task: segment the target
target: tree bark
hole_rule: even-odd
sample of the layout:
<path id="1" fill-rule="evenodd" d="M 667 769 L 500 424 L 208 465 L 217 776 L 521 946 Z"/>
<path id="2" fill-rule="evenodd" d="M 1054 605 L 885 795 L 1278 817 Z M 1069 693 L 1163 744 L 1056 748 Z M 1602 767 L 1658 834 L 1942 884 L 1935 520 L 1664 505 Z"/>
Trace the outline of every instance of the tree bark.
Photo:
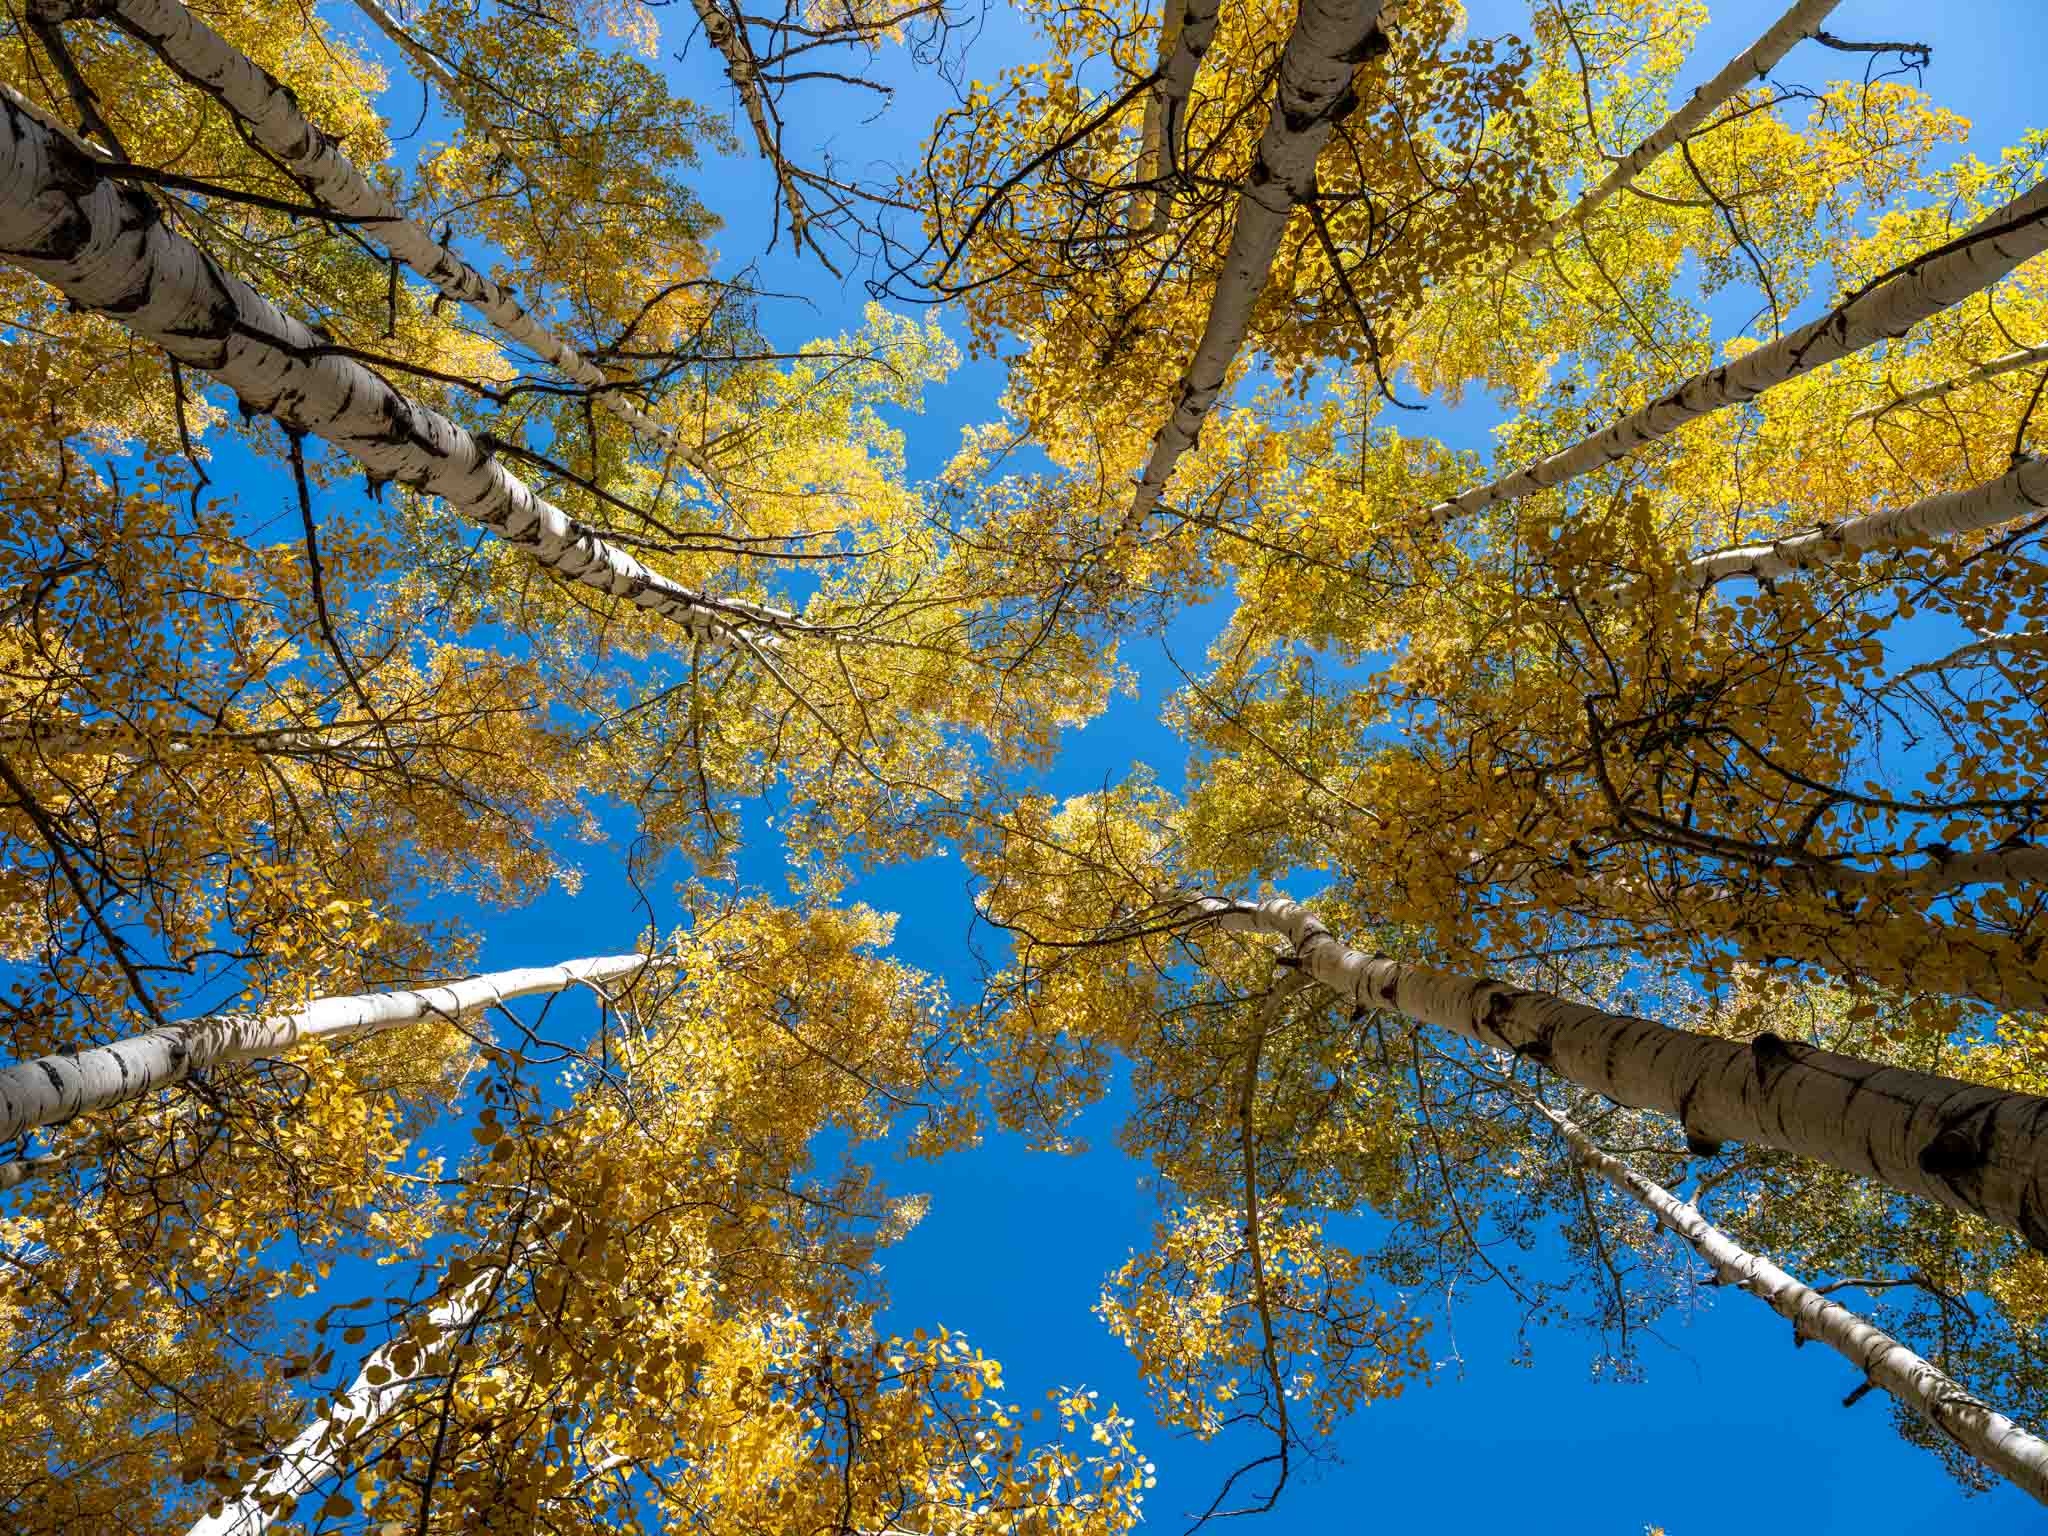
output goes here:
<path id="1" fill-rule="evenodd" d="M 1806 326 L 1689 380 L 1610 426 L 1513 473 L 1434 505 L 1426 514 L 1439 528 L 1455 517 L 1559 486 L 1622 458 L 1685 425 L 1884 340 L 1903 336 L 1913 325 L 1975 293 L 2048 248 L 2048 183 L 2043 181 L 1985 217 L 1961 238 L 1934 248 Z"/>
<path id="2" fill-rule="evenodd" d="M 2048 846 L 2016 840 L 2007 846 L 1989 849 L 1941 851 L 1894 870 L 1873 870 L 1843 865 L 1806 865 L 1783 867 L 1780 878 L 1785 885 L 1860 894 L 1882 899 L 1894 896 L 1934 897 L 1979 884 L 2017 888 L 2048 884 Z"/>
<path id="3" fill-rule="evenodd" d="M 425 1337 L 411 1340 L 416 1355 L 409 1370 L 398 1366 L 399 1339 L 381 1346 L 368 1357 L 352 1384 L 278 1452 L 280 1463 L 251 1482 L 217 1514 L 204 1516 L 190 1528 L 186 1536 L 261 1536 L 279 1519 L 289 1514 L 300 1498 L 343 1470 L 362 1439 L 390 1414 L 421 1378 L 440 1373 L 448 1358 L 447 1342 L 470 1326 L 503 1277 L 503 1269 L 493 1266 L 479 1273 L 427 1313 Z"/>
<path id="4" fill-rule="evenodd" d="M 2048 460 L 2027 458 L 1996 479 L 1965 490 L 1938 493 L 1907 505 L 1844 519 L 1783 538 L 1698 556 L 1679 568 L 1677 584 L 1682 590 L 1702 591 L 1723 581 L 1744 577 L 1766 581 L 1879 550 L 1932 545 L 1947 537 L 1988 529 L 2048 511 Z"/>
<path id="5" fill-rule="evenodd" d="M 649 958 L 637 954 L 574 960 L 556 966 L 514 969 L 414 990 L 316 999 L 297 1011 L 272 1015 L 228 1015 L 183 1023 L 110 1044 L 0 1068 L 0 1143 L 31 1130 L 141 1097 L 209 1066 L 266 1057 L 313 1039 L 337 1043 L 436 1018 L 456 1018 L 511 999 L 630 978 L 645 970 Z"/>
<path id="6" fill-rule="evenodd" d="M 1966 1391 L 1961 1385 L 1904 1345 L 1861 1317 L 1793 1277 L 1766 1258 L 1748 1251 L 1710 1223 L 1700 1212 L 1619 1159 L 1599 1149 L 1578 1125 L 1548 1106 L 1536 1106 L 1563 1135 L 1575 1159 L 1650 1212 L 1658 1223 L 1687 1241 L 1723 1280 L 1757 1297 L 1792 1323 L 1800 1336 L 1821 1341 L 1859 1368 L 1867 1380 L 1883 1389 L 1966 1451 L 2042 1503 L 2048 1503 L 2048 1443 Z"/>
<path id="7" fill-rule="evenodd" d="M 807 241 L 808 210 L 768 117 L 767 106 L 761 91 L 759 66 L 741 25 L 736 25 L 716 0 L 691 0 L 707 39 L 726 62 L 726 70 L 748 119 L 760 153 L 773 172 L 790 220 L 792 238 L 799 253 Z"/>
<path id="8" fill-rule="evenodd" d="M 1974 384 L 2027 368 L 2048 364 L 2048 346 L 2037 346 L 2008 353 L 1983 363 L 1956 377 L 1926 385 L 1894 396 L 1890 401 L 1854 412 L 1848 419 L 1852 422 L 1882 417 L 1892 411 L 1920 404 Z"/>
<path id="9" fill-rule="evenodd" d="M 0 749 L 13 749 L 42 760 L 79 756 L 105 756 L 140 762 L 160 751 L 179 758 L 216 751 L 303 758 L 340 754 L 369 758 L 393 752 L 383 733 L 392 724 L 412 724 L 408 721 L 346 720 L 294 726 L 206 729 L 150 729 L 119 718 L 85 719 L 62 713 L 55 719 L 0 720 Z"/>
<path id="10" fill-rule="evenodd" d="M 1965 645 L 1937 660 L 1916 664 L 1888 683 L 1889 687 L 1917 676 L 1953 671 L 1987 662 L 1998 665 L 1996 658 L 2048 654 L 2048 630 L 1982 634 L 1978 640 Z"/>
<path id="11" fill-rule="evenodd" d="M 1167 0 L 1162 18 L 1159 81 L 1145 106 L 1139 180 L 1153 184 L 1149 210 L 1142 220 L 1151 234 L 1164 234 L 1171 225 L 1174 183 L 1182 173 L 1186 115 L 1193 85 L 1202 59 L 1212 42 L 1218 24 L 1219 0 Z"/>
<path id="12" fill-rule="evenodd" d="M 1314 188 L 1317 161 L 1334 128 L 1357 104 L 1350 87 L 1359 65 L 1387 47 L 1381 15 L 1399 7 L 1376 0 L 1303 0 L 1299 17 L 1283 51 L 1277 89 L 1267 125 L 1238 208 L 1222 271 L 1198 345 L 1178 386 L 1173 411 L 1160 430 L 1118 532 L 1120 538 L 1134 534 L 1154 510 L 1180 458 L 1195 445 L 1201 427 L 1243 345 L 1253 308 L 1266 286 L 1288 219 Z"/>
<path id="13" fill-rule="evenodd" d="M 658 614 L 702 637 L 723 637 L 749 626 L 791 632 L 807 628 L 795 615 L 761 605 L 700 594 L 660 575 L 582 526 L 499 465 L 465 429 L 404 395 L 362 364 L 334 354 L 314 335 L 166 226 L 147 197 L 123 185 L 11 102 L 0 98 L 0 254 L 56 287 L 83 308 L 107 314 L 178 359 L 232 387 L 247 408 L 274 416 L 288 428 L 317 435 L 354 456 L 377 481 L 395 480 L 428 491 L 568 580 Z"/>
<path id="14" fill-rule="evenodd" d="M 1567 230 L 1583 224 L 1590 215 L 1675 144 L 1689 138 L 1713 112 L 1754 81 L 1766 76 L 1799 41 L 1812 36 L 1840 0 L 1797 0 L 1762 36 L 1695 91 L 1686 104 L 1612 167 L 1601 181 L 1586 191 L 1572 207 L 1532 233 L 1514 248 L 1505 264 L 1490 276 L 1502 278 L 1550 248 Z"/>
<path id="15" fill-rule="evenodd" d="M 1679 1120 L 1690 1138 L 1706 1143 L 1749 1142 L 1807 1157 L 2017 1230 L 2036 1248 L 2048 1253 L 2048 1100 L 1846 1056 L 1765 1033 L 1746 1045 L 1572 1003 L 1555 996 L 1361 952 L 1338 941 L 1320 921 L 1286 897 L 1257 903 L 1197 896 L 1176 902 L 1163 914 L 1174 926 L 1263 933 L 1286 939 L 1309 974 L 1341 998 L 1364 1008 L 1383 1009 L 1536 1062 L 1580 1087 L 1627 1106 L 1651 1109 Z"/>
<path id="16" fill-rule="evenodd" d="M 613 386 L 614 381 L 536 319 L 512 295 L 480 273 L 401 211 L 391 198 L 368 181 L 335 141 L 304 117 L 292 93 L 175 0 L 101 0 L 73 5 L 69 8 L 104 13 L 157 54 L 175 73 L 216 99 L 244 127 L 257 145 L 277 157 L 319 204 L 349 218 L 367 221 L 363 230 L 450 299 L 473 307 L 508 337 L 537 354 L 574 381 L 592 389 L 598 402 L 648 440 L 683 448 L 675 432 L 650 418 Z M 704 474 L 701 456 L 682 451 L 682 457 L 695 473 Z"/>

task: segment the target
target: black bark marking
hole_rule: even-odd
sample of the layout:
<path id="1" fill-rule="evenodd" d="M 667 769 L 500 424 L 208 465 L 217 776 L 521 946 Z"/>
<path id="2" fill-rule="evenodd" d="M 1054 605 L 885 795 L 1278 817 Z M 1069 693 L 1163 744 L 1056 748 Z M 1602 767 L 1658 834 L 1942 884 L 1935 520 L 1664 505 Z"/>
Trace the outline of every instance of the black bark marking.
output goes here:
<path id="1" fill-rule="evenodd" d="M 1958 1124 L 1945 1127 L 1921 1151 L 1916 1161 L 1923 1172 L 1951 1183 L 1982 1168 L 1987 1161 L 1989 1152 L 1983 1133 L 1989 1126 L 1981 1122 L 1974 1131 Z"/>
<path id="2" fill-rule="evenodd" d="M 1940 1180 L 1954 1180 L 1958 1174 L 1966 1174 L 1974 1167 L 1980 1167 L 1986 1156 L 1966 1130 L 1949 1129 L 1922 1147 L 1918 1162 L 1924 1174 L 1931 1174 Z"/>
<path id="3" fill-rule="evenodd" d="M 1754 1037 L 1750 1047 L 1753 1067 L 1760 1087 L 1769 1092 L 1775 1081 L 1794 1064 L 1791 1049 L 1783 1038 L 1773 1032 L 1765 1031 Z"/>
<path id="4" fill-rule="evenodd" d="M 1479 1024 L 1481 1034 L 1490 1034 L 1495 1040 L 1519 1054 L 1523 1048 L 1510 1038 L 1504 1026 L 1504 1022 L 1513 1009 L 1516 994 L 1496 983 L 1491 983 L 1492 989 L 1485 1004 Z"/>

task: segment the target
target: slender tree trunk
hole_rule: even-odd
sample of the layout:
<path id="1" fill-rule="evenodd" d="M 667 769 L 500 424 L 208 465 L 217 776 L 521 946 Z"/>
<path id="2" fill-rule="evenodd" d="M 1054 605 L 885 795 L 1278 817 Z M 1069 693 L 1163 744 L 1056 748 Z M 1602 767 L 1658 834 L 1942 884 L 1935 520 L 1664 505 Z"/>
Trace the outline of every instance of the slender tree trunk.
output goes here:
<path id="1" fill-rule="evenodd" d="M 724 58 L 726 71 L 748 119 L 760 153 L 775 176 L 790 222 L 792 238 L 799 253 L 807 242 L 809 215 L 800 189 L 779 144 L 778 135 L 769 120 L 767 104 L 762 92 L 759 66 L 741 23 L 737 25 L 716 0 L 691 0 L 708 41 Z"/>
<path id="2" fill-rule="evenodd" d="M 386 1419 L 422 1378 L 440 1374 L 447 1366 L 450 1342 L 472 1324 L 502 1278 L 505 1271 L 493 1265 L 471 1279 L 428 1311 L 423 1335 L 401 1336 L 370 1354 L 352 1384 L 278 1452 L 279 1463 L 246 1486 L 219 1514 L 204 1516 L 190 1528 L 186 1536 L 261 1536 L 278 1520 L 288 1516 L 300 1498 L 346 1469 L 365 1437 Z M 409 1368 L 400 1367 L 401 1358 L 411 1361 Z"/>
<path id="3" fill-rule="evenodd" d="M 1299 17 L 1283 51 L 1276 94 L 1254 164 L 1240 198 L 1228 250 L 1200 340 L 1177 389 L 1173 411 L 1159 433 L 1118 532 L 1120 537 L 1134 533 L 1154 510 L 1180 458 L 1195 445 L 1201 427 L 1243 345 L 1254 305 L 1266 286 L 1288 219 L 1314 188 L 1317 161 L 1334 128 L 1357 104 L 1350 85 L 1360 64 L 1386 47 L 1381 15 L 1396 8 L 1375 0 L 1303 0 Z"/>
<path id="4" fill-rule="evenodd" d="M 1677 584 L 1683 590 L 1703 590 L 1730 579 L 1770 580 L 1881 550 L 1932 545 L 1948 537 L 1992 528 L 2048 511 L 2048 461 L 2028 457 L 1994 480 L 1963 490 L 1938 493 L 1908 505 L 1852 517 L 1778 539 L 1698 556 L 1679 568 Z"/>
<path id="5" fill-rule="evenodd" d="M 1167 0 L 1162 17 L 1158 82 L 1145 105 L 1139 180 L 1151 184 L 1149 210 L 1139 219 L 1153 235 L 1167 233 L 1172 219 L 1175 183 L 1184 170 L 1185 124 L 1193 83 L 1218 26 L 1219 0 Z"/>
<path id="6" fill-rule="evenodd" d="M 99 166 L 10 102 L 0 99 L 0 254 L 63 291 L 82 307 L 109 315 L 185 364 L 203 370 L 235 390 L 245 405 L 348 451 L 378 480 L 395 480 L 428 491 L 568 580 L 659 614 L 700 636 L 723 637 L 746 625 L 789 632 L 806 628 L 793 614 L 743 601 L 709 597 L 675 583 L 583 527 L 498 464 L 469 433 L 449 419 L 410 399 L 362 364 L 342 356 L 166 226 L 149 199 L 103 174 Z"/>
<path id="7" fill-rule="evenodd" d="M 33 1155 L 0 1163 L 0 1194 L 33 1180 L 56 1177 L 84 1160 L 76 1156 Z"/>
<path id="8" fill-rule="evenodd" d="M 1916 676 L 1953 671 L 2005 656 L 2040 655 L 2048 652 L 2048 630 L 1982 634 L 1979 639 L 1963 646 L 1938 660 L 1916 664 L 1892 681 L 1899 684 Z"/>
<path id="9" fill-rule="evenodd" d="M 1930 384 L 1896 395 L 1889 401 L 1857 411 L 1849 418 L 1851 422 L 1882 417 L 1892 411 L 1920 404 L 1974 384 L 2020 370 L 2048 364 L 2048 346 L 2037 346 L 2008 353 L 1983 363 L 1956 377 Z"/>
<path id="10" fill-rule="evenodd" d="M 156 53 L 176 73 L 220 102 L 247 130 L 255 143 L 278 158 L 303 184 L 316 203 L 353 219 L 369 221 L 364 231 L 383 242 L 392 254 L 449 298 L 473 307 L 508 337 L 548 361 L 569 378 L 593 390 L 597 401 L 649 441 L 676 442 L 674 431 L 651 419 L 615 388 L 605 374 L 537 320 L 509 293 L 483 275 L 402 212 L 391 198 L 368 181 L 334 141 L 303 116 L 292 93 L 175 0 L 57 0 L 73 10 L 100 10 Z M 693 471 L 703 472 L 696 455 L 683 454 Z"/>
<path id="11" fill-rule="evenodd" d="M 1426 513 L 1439 527 L 1455 517 L 1556 487 L 1600 468 L 1681 427 L 1883 340 L 1904 335 L 1913 325 L 1979 291 L 2048 247 L 2048 182 L 2042 182 L 1984 218 L 1964 236 L 1933 249 L 1808 325 L 1684 382 L 1651 403 L 1573 445 L 1499 479 L 1437 504 Z"/>
<path id="12" fill-rule="evenodd" d="M 214 750 L 303 758 L 344 753 L 368 757 L 387 755 L 392 751 L 382 734 L 389 726 L 414 723 L 403 719 L 338 721 L 305 725 L 208 730 L 146 728 L 118 718 L 85 719 L 62 713 L 55 719 L 0 720 L 0 749 L 14 749 L 43 760 L 92 754 L 140 761 L 160 750 L 181 758 Z"/>
<path id="13" fill-rule="evenodd" d="M 1932 855 L 1895 870 L 1883 871 L 1841 866 L 1783 866 L 1780 877 L 1784 885 L 1886 898 L 1894 896 L 1934 897 L 1975 885 L 2002 886 L 2016 890 L 2048 883 L 2048 846 L 2016 841 L 2006 846 L 1981 850 L 1955 850 Z"/>
<path id="14" fill-rule="evenodd" d="M 313 1039 L 339 1043 L 434 1018 L 457 1018 L 506 1000 L 631 978 L 647 967 L 648 957 L 638 954 L 567 961 L 561 965 L 502 971 L 414 990 L 317 999 L 292 1012 L 272 1015 L 229 1015 L 180 1024 L 107 1045 L 0 1068 L 0 1143 L 33 1129 L 138 1098 L 212 1065 L 266 1057 Z"/>
<path id="15" fill-rule="evenodd" d="M 1301 906 L 1283 897 L 1254 903 L 1199 896 L 1174 903 L 1164 914 L 1176 925 L 1271 934 L 1289 941 L 1300 964 L 1326 988 L 1361 1007 L 1387 1010 L 1536 1062 L 1580 1087 L 1627 1106 L 1648 1108 L 1678 1119 L 1690 1139 L 1703 1144 L 1745 1141 L 1801 1155 L 2017 1230 L 2036 1248 L 2048 1252 L 2048 1098 L 2008 1092 L 1829 1052 L 1766 1033 L 1746 1045 L 1572 1003 L 1551 995 L 1365 953 L 1343 944 Z"/>
<path id="16" fill-rule="evenodd" d="M 1723 1280 L 1757 1297 L 1793 1323 L 1800 1335 L 1821 1341 L 1856 1366 L 1868 1381 L 1882 1388 L 1962 1448 L 2043 1503 L 2048 1503 L 2048 1443 L 1985 1404 L 1932 1364 L 1861 1317 L 1789 1275 L 1770 1260 L 1746 1250 L 1712 1224 L 1700 1212 L 1619 1159 L 1599 1149 L 1578 1125 L 1561 1113 L 1539 1104 L 1538 1108 L 1563 1135 L 1575 1159 L 1650 1212 L 1659 1224 L 1686 1240 Z"/>
<path id="17" fill-rule="evenodd" d="M 1504 277 L 1553 246 L 1562 235 L 1585 222 L 1589 216 L 1674 145 L 1691 137 L 1715 111 L 1753 82 L 1765 76 L 1799 41 L 1812 36 L 1840 0 L 1797 0 L 1762 36 L 1695 91 L 1686 104 L 1612 167 L 1606 176 L 1582 195 L 1575 204 L 1521 241 L 1492 278 Z"/>

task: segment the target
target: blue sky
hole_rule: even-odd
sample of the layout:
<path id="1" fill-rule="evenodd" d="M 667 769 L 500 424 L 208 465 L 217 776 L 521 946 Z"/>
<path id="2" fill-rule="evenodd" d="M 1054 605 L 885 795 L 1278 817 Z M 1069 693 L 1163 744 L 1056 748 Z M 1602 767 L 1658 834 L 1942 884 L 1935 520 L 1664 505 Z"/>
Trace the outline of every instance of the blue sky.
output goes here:
<path id="1" fill-rule="evenodd" d="M 1440 1367 L 1433 1384 L 1353 1416 L 1337 1438 L 1344 1461 L 1298 1478 L 1265 1530 L 1345 1532 L 1361 1528 L 1638 1534 L 1647 1522 L 1695 1536 L 1740 1522 L 1767 1530 L 1954 1533 L 2026 1530 L 2041 1512 L 2010 1488 L 1968 1499 L 1931 1457 L 1897 1439 L 1879 1399 L 1840 1409 L 1854 1373 L 1823 1349 L 1792 1349 L 1788 1326 L 1747 1297 L 1723 1297 L 1646 1348 L 1647 1381 L 1622 1386 L 1590 1379 L 1596 1338 L 1538 1332 L 1533 1363 L 1515 1366 L 1516 1314 L 1482 1291 L 1456 1300 L 1457 1362 Z M 1090 1116 L 1093 1151 L 1069 1158 L 1030 1153 L 1003 1135 L 968 1154 L 894 1170 L 896 1186 L 933 1194 L 927 1220 L 885 1260 L 900 1327 L 947 1323 L 1004 1361 L 1012 1394 L 1028 1404 L 1054 1385 L 1088 1384 L 1138 1417 L 1140 1442 L 1160 1468 L 1150 1510 L 1157 1529 L 1177 1533 L 1238 1460 L 1231 1449 L 1174 1440 L 1152 1422 L 1130 1361 L 1091 1314 L 1103 1276 L 1147 1237 L 1156 1209 L 1137 1168 L 1114 1149 L 1115 1101 Z M 1975 120 L 1972 147 L 1988 159 L 2038 121 L 2048 66 L 2047 0 L 1978 0 L 1939 8 L 1893 0 L 1846 0 L 1828 24 L 1844 37 L 1924 39 L 1935 48 L 1926 83 L 1937 100 Z M 521 964 L 624 947 L 636 925 L 630 894 L 603 848 L 585 852 L 585 888 L 512 914 L 477 914 L 487 965 Z M 1183 780 L 1182 750 L 1157 719 L 1173 676 L 1153 644 L 1131 650 L 1141 688 L 1069 740 L 1049 782 L 1064 792 L 1088 789 L 1144 763 L 1170 786 Z M 962 948 L 972 918 L 962 866 L 938 860 L 865 877 L 855 894 L 901 915 L 897 952 L 971 996 L 976 978 Z M 791 142 L 869 161 L 905 156 L 940 99 L 926 82 L 905 80 L 886 116 L 866 123 L 827 87 L 789 100 Z M 787 343 L 855 324 L 866 293 L 782 251 L 760 263 L 763 284 L 810 298 L 769 311 L 770 332 Z M 960 426 L 991 417 L 999 371 L 988 363 L 966 367 L 906 427 L 913 473 L 929 473 L 955 449 Z M 706 165 L 703 194 L 727 223 L 716 244 L 729 266 L 756 259 L 766 228 L 769 182 L 744 154 Z M 1722 0 L 1702 40 L 1688 86 L 1755 37 L 1784 0 Z M 704 106 L 731 108 L 730 90 L 700 39 L 670 73 Z M 969 62 L 984 77 L 1016 57 L 1014 21 L 992 15 Z M 1475 0 L 1474 31 L 1508 31 L 1526 23 L 1527 0 Z M 1427 427 L 1479 447 L 1493 418 L 1481 402 Z M 1810 82 L 1847 71 L 1843 58 L 1805 47 L 1781 73 Z M 1216 614 L 1188 614 L 1168 638 L 1177 656 L 1198 656 Z M 663 9 L 665 53 L 682 46 L 688 6 Z M 404 82 L 389 109 L 401 124 L 413 120 L 418 88 Z M 755 879 L 773 878 L 766 849 L 748 866 Z M 1440 1356 L 1451 1347 L 1441 1328 L 1431 1342 Z"/>

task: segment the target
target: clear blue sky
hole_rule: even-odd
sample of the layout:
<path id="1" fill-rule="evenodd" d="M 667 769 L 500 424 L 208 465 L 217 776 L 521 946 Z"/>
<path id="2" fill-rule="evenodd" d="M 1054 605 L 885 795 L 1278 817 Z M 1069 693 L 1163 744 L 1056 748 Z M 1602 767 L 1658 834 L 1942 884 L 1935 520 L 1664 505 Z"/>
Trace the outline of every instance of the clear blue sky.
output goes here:
<path id="1" fill-rule="evenodd" d="M 1969 1499 L 1930 1456 L 1897 1440 L 1880 1399 L 1840 1409 L 1854 1373 L 1824 1349 L 1792 1350 L 1788 1326 L 1746 1297 L 1723 1297 L 1688 1321 L 1667 1319 L 1640 1385 L 1594 1384 L 1588 1366 L 1599 1341 L 1563 1332 L 1537 1333 L 1533 1365 L 1514 1366 L 1516 1315 L 1484 1292 L 1458 1299 L 1455 1318 L 1459 1362 L 1441 1368 L 1433 1385 L 1355 1415 L 1339 1434 L 1344 1463 L 1309 1472 L 1260 1528 L 1276 1532 L 1394 1530 L 1627 1533 L 1659 1522 L 1675 1536 L 1702 1536 L 1733 1526 L 1808 1533 L 2006 1532 L 2048 1527 L 2040 1510 L 2009 1488 Z M 1237 1461 L 1232 1449 L 1172 1439 L 1152 1422 L 1130 1361 L 1090 1313 L 1103 1277 L 1146 1238 L 1156 1210 L 1136 1167 L 1114 1150 L 1115 1103 L 1092 1117 L 1094 1152 L 1072 1158 L 1030 1154 L 1006 1136 L 943 1163 L 896 1169 L 898 1187 L 932 1192 L 930 1216 L 885 1262 L 900 1327 L 946 1322 L 1004 1361 L 1013 1396 L 1030 1403 L 1051 1385 L 1087 1383 L 1138 1416 L 1141 1442 L 1160 1468 L 1150 1512 L 1156 1529 L 1177 1533 Z M 1924 39 L 1935 47 L 1926 83 L 1938 101 L 1974 119 L 1973 147 L 1987 158 L 2044 118 L 2041 85 L 2048 77 L 2048 0 L 1974 0 L 1937 7 L 1894 0 L 1846 0 L 1828 24 L 1844 37 Z M 478 915 L 487 964 L 508 965 L 621 948 L 637 923 L 608 850 L 591 849 L 584 892 L 511 914 Z M 1086 790 L 1146 763 L 1170 786 L 1183 779 L 1182 753 L 1157 718 L 1171 675 L 1155 649 L 1137 649 L 1143 689 L 1071 739 L 1050 779 L 1057 790 Z M 961 950 L 971 917 L 962 867 L 944 860 L 869 877 L 856 894 L 902 915 L 898 952 L 970 995 L 976 979 Z M 842 157 L 892 159 L 910 152 L 938 97 L 910 80 L 885 119 L 860 123 L 828 88 L 791 101 L 793 146 L 830 142 Z M 770 330 L 783 342 L 835 331 L 857 317 L 864 293 L 782 253 L 762 265 L 765 286 L 805 293 L 813 304 L 770 310 Z M 997 371 L 982 364 L 933 394 L 928 415 L 907 421 L 913 471 L 929 472 L 955 448 L 960 426 L 992 416 Z M 749 157 L 707 166 L 704 197 L 728 222 L 717 244 L 730 265 L 754 259 L 765 231 L 769 184 Z M 1721 0 L 1699 48 L 1688 86 L 1758 34 L 1785 0 Z M 730 92 L 701 39 L 671 73 L 702 104 L 730 108 Z M 1015 23 L 996 14 L 971 59 L 984 78 L 1014 58 Z M 1527 0 L 1477 0 L 1473 30 L 1503 32 L 1526 24 Z M 1780 73 L 1812 83 L 1853 66 L 1807 47 Z M 1191 614 L 1171 639 L 1177 655 L 1199 654 L 1210 617 Z M 1478 446 L 1491 420 L 1482 404 L 1442 429 Z M 664 8 L 665 51 L 681 46 L 689 7 Z M 389 110 L 410 123 L 419 97 L 408 82 Z"/>

